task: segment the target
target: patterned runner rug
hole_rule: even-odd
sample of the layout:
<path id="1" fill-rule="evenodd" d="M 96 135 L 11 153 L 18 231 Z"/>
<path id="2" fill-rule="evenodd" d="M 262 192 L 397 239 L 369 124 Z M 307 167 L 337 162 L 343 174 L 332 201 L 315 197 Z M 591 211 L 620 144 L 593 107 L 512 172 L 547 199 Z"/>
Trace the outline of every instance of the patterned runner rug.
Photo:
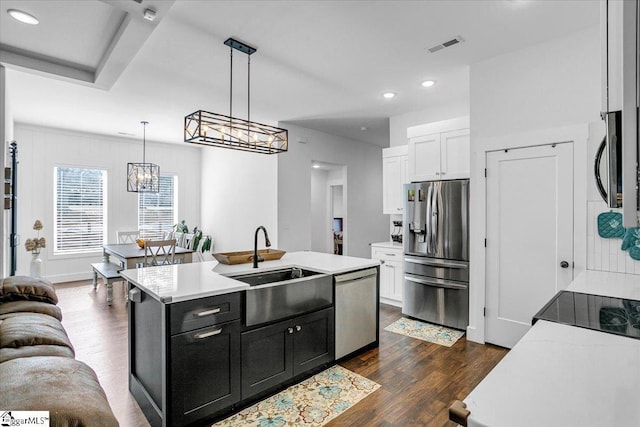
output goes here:
<path id="1" fill-rule="evenodd" d="M 415 338 L 445 346 L 450 347 L 460 338 L 464 335 L 464 332 L 438 325 L 431 324 L 405 318 L 402 318 L 383 329 L 384 330 Z"/>
<path id="2" fill-rule="evenodd" d="M 242 426 L 275 427 L 287 426 L 306 427 L 318 427 L 324 425 L 379 388 L 380 385 L 340 366 L 336 365 L 310 378 L 288 388 L 277 394 L 257 403 L 252 406 L 213 425 L 212 427 L 238 427 Z"/>

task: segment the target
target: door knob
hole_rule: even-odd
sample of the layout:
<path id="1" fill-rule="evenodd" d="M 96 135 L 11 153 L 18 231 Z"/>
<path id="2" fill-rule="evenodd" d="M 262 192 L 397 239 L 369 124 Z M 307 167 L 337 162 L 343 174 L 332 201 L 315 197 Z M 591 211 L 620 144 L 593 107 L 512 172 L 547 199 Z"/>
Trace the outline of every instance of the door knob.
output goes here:
<path id="1" fill-rule="evenodd" d="M 293 330 L 294 332 L 293 328 L 289 327 L 288 329 L 287 327 L 287 331 L 289 334 L 293 334 Z"/>
<path id="2" fill-rule="evenodd" d="M 560 264 L 561 268 L 567 268 L 569 267 L 569 263 L 566 261 L 562 261 Z"/>

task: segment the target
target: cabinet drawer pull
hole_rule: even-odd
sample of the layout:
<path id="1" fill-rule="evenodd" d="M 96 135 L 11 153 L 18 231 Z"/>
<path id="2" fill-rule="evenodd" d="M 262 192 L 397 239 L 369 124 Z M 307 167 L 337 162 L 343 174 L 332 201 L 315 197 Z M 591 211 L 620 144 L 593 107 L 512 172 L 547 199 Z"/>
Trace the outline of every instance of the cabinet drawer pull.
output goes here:
<path id="1" fill-rule="evenodd" d="M 301 331 L 302 327 L 299 325 L 296 326 L 296 331 L 299 331 L 297 332 Z"/>
<path id="2" fill-rule="evenodd" d="M 217 307 L 217 308 L 209 310 L 196 313 L 195 316 L 200 317 L 202 317 L 219 313 L 221 311 L 220 307 Z"/>
<path id="3" fill-rule="evenodd" d="M 216 335 L 220 334 L 222 332 L 222 328 L 219 328 L 219 329 L 207 332 L 196 334 L 194 337 L 197 339 L 202 339 L 210 337 Z"/>
<path id="4" fill-rule="evenodd" d="M 381 265 L 385 264 L 385 260 L 380 260 L 380 264 L 383 264 Z"/>
<path id="5" fill-rule="evenodd" d="M 288 329 L 287 327 L 287 330 L 289 334 L 293 334 L 293 328 L 289 327 Z"/>
<path id="6" fill-rule="evenodd" d="M 398 255 L 394 253 L 385 253 L 385 255 L 390 256 L 394 256 L 394 257 Z"/>
<path id="7" fill-rule="evenodd" d="M 400 207 L 399 208 L 398 206 L 397 211 L 401 211 L 404 209 Z"/>

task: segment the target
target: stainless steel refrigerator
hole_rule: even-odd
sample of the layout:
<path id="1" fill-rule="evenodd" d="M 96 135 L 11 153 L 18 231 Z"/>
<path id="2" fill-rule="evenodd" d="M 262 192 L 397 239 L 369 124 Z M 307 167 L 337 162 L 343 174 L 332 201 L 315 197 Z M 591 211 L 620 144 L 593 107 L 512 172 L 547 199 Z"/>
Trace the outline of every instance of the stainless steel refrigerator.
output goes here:
<path id="1" fill-rule="evenodd" d="M 433 181 L 405 184 L 403 188 L 404 226 L 403 244 L 404 248 L 404 279 L 403 314 L 418 319 L 463 330 L 468 326 L 469 296 L 469 179 L 464 180 Z"/>

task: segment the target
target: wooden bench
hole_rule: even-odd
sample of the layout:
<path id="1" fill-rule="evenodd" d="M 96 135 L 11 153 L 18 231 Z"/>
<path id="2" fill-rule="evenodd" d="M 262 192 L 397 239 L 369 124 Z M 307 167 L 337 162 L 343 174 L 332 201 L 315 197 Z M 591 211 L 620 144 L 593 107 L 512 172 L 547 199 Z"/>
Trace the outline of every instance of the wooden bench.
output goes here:
<path id="1" fill-rule="evenodd" d="M 110 306 L 113 300 L 113 290 L 112 283 L 116 281 L 122 281 L 124 280 L 119 273 L 123 268 L 119 265 L 109 262 L 103 262 L 101 263 L 92 263 L 91 265 L 93 272 L 93 284 L 94 290 L 96 289 L 98 284 L 97 280 L 99 276 L 103 278 L 107 288 L 107 301 Z"/>

